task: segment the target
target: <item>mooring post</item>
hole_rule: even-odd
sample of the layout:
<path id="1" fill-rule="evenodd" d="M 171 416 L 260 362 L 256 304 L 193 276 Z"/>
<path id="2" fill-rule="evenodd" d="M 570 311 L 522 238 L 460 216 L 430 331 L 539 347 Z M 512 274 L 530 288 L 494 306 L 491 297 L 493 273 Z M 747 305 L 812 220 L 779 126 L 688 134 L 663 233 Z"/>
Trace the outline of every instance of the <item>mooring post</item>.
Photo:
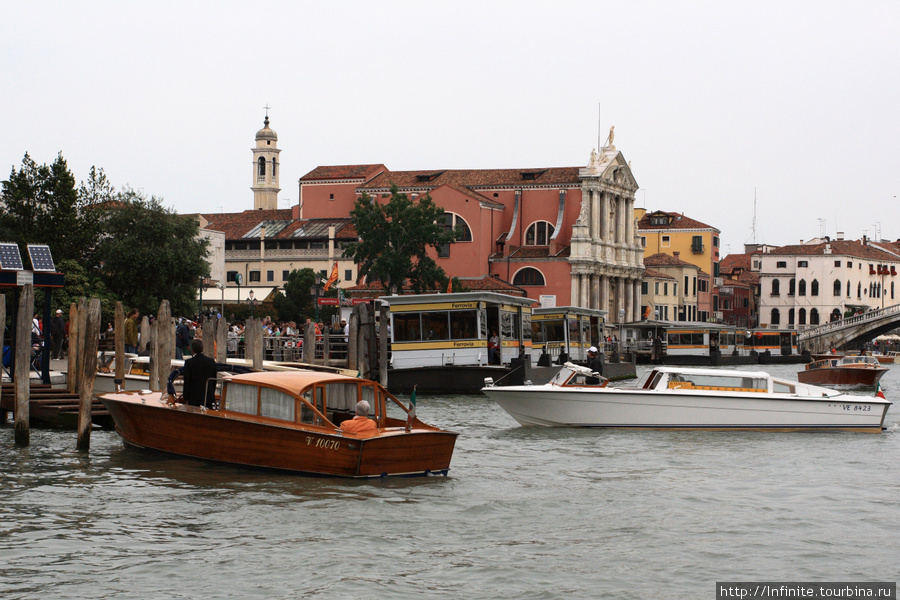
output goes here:
<path id="1" fill-rule="evenodd" d="M 349 326 L 347 368 L 351 370 L 359 370 L 359 345 L 358 340 L 361 334 L 360 328 L 359 309 L 360 305 L 356 305 L 352 310 L 349 319 Z"/>
<path id="2" fill-rule="evenodd" d="M 316 340 L 315 329 L 315 325 L 310 321 L 303 330 L 303 343 L 301 355 L 301 361 L 305 363 L 311 364 L 314 362 L 315 354 L 315 344 Z"/>
<path id="3" fill-rule="evenodd" d="M 32 284 L 25 284 L 21 290 L 19 298 L 16 331 L 14 388 L 16 395 L 15 426 L 15 445 L 22 446 L 28 446 L 30 442 L 30 431 L 29 427 L 30 411 L 30 369 L 32 345 L 31 340 L 32 319 L 34 303 L 34 290 Z"/>
<path id="4" fill-rule="evenodd" d="M 166 391 L 168 378 L 172 370 L 172 362 L 175 356 L 175 327 L 171 312 L 170 303 L 168 300 L 162 300 L 159 311 L 157 321 L 157 354 L 159 362 L 158 373 L 158 388 L 154 391 Z"/>
<path id="5" fill-rule="evenodd" d="M 219 363 L 227 363 L 227 340 L 228 326 L 224 317 L 213 319 L 216 325 L 215 329 L 216 335 L 215 360 Z"/>
<path id="6" fill-rule="evenodd" d="M 90 445 L 90 435 L 92 422 L 91 409 L 93 398 L 94 383 L 98 366 L 98 349 L 101 317 L 100 308 L 100 300 L 96 298 L 90 298 L 84 319 L 83 340 L 83 370 L 78 373 L 79 381 L 79 410 L 77 442 L 76 447 L 80 450 L 88 450 Z"/>
<path id="7" fill-rule="evenodd" d="M 146 351 L 150 344 L 153 336 L 148 315 L 144 315 L 141 319 L 140 325 L 138 349 L 138 354 L 141 354 Z"/>
<path id="8" fill-rule="evenodd" d="M 265 346 L 263 336 L 263 328 L 261 322 L 255 319 L 251 318 L 247 329 L 250 331 L 245 331 L 245 338 L 252 338 L 252 365 L 254 369 L 262 370 L 263 365 L 264 354 Z"/>
<path id="9" fill-rule="evenodd" d="M 79 318 L 78 304 L 75 302 L 70 303 L 69 320 L 68 347 L 67 389 L 71 393 L 76 393 L 78 384 L 79 361 L 80 351 L 78 326 Z"/>
<path id="10" fill-rule="evenodd" d="M 114 321 L 114 338 L 115 368 L 114 383 L 116 391 L 124 388 L 124 309 L 121 302 L 116 302 Z"/>

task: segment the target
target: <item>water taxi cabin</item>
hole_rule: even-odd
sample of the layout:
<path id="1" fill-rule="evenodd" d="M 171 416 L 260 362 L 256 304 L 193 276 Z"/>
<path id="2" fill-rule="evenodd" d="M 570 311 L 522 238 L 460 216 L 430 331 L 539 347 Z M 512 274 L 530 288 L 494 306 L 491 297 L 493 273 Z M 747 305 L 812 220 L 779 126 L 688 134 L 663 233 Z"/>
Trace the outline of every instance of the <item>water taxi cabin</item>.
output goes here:
<path id="1" fill-rule="evenodd" d="M 531 321 L 532 329 L 533 360 L 539 365 L 562 364 L 570 360 L 579 361 L 587 361 L 587 351 L 592 345 L 602 349 L 603 328 L 607 311 L 568 306 L 563 307 L 539 308 L 533 310 Z"/>
<path id="2" fill-rule="evenodd" d="M 532 306 L 535 300 L 490 292 L 465 292 L 453 294 L 431 294 L 390 296 L 379 298 L 390 306 L 390 321 L 391 367 L 398 370 L 433 366 L 462 365 L 509 365 L 514 358 L 532 356 Z M 489 342 L 495 332 L 499 342 L 497 349 L 489 348 Z"/>
<path id="3" fill-rule="evenodd" d="M 668 357 L 709 357 L 716 353 L 722 356 L 749 356 L 753 353 L 790 356 L 798 354 L 797 333 L 791 330 L 747 329 L 724 324 L 695 322 L 680 322 L 649 320 L 624 325 L 626 343 L 640 354 L 651 355 L 655 339 L 661 344 L 662 355 Z"/>

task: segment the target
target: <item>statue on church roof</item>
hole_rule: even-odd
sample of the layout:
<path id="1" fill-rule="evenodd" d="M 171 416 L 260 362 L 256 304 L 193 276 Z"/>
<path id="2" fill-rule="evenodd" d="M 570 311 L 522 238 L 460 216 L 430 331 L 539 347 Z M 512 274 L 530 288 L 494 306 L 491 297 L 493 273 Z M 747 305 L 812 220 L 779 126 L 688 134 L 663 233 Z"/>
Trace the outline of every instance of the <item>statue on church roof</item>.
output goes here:
<path id="1" fill-rule="evenodd" d="M 604 147 L 613 147 L 614 143 L 614 125 L 610 127 L 610 128 L 608 136 L 606 143 Z"/>

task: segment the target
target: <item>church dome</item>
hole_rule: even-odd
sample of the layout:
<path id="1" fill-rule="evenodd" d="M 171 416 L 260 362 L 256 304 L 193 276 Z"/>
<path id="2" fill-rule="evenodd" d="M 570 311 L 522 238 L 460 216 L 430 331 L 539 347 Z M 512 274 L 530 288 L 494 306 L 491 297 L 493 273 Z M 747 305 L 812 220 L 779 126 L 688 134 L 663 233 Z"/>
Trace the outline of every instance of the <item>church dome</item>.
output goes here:
<path id="1" fill-rule="evenodd" d="M 277 135 L 274 131 L 269 128 L 269 120 L 267 115 L 264 121 L 264 128 L 258 131 L 255 138 L 257 141 L 264 140 L 270 140 L 277 141 Z"/>

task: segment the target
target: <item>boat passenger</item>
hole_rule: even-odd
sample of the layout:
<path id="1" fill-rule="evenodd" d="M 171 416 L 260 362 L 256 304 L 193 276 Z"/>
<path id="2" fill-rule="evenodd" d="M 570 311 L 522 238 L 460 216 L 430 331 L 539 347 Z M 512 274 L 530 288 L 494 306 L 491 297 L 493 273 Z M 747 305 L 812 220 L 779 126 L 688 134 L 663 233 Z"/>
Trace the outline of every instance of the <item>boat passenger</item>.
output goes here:
<path id="1" fill-rule="evenodd" d="M 377 425 L 374 420 L 368 418 L 368 414 L 370 409 L 369 403 L 364 400 L 360 400 L 356 405 L 355 411 L 356 415 L 353 419 L 343 421 L 340 426 L 341 430 L 345 432 L 356 433 L 364 433 L 373 432 L 377 429 Z"/>
<path id="2" fill-rule="evenodd" d="M 183 395 L 185 404 L 197 406 L 203 405 L 211 409 L 215 402 L 215 384 L 208 385 L 210 379 L 216 380 L 217 374 L 215 360 L 203 354 L 204 345 L 202 339 L 195 337 L 191 342 L 191 349 L 193 357 L 184 362 L 184 372 Z"/>

